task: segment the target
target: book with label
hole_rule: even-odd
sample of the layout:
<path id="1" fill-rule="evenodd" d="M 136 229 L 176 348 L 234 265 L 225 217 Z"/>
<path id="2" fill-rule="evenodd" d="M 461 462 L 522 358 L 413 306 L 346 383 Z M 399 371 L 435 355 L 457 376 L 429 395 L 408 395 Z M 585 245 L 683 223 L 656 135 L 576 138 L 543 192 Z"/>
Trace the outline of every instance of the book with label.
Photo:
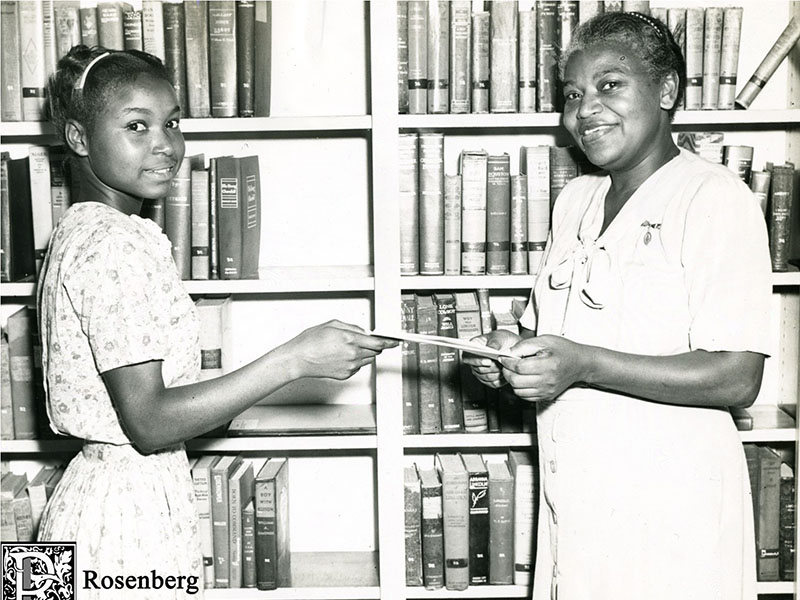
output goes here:
<path id="1" fill-rule="evenodd" d="M 34 377 L 33 321 L 36 317 L 34 308 L 22 307 L 7 317 L 6 330 L 9 354 L 11 399 L 13 411 L 13 419 L 15 439 L 37 439 L 37 429 L 36 400 Z"/>
<path id="2" fill-rule="evenodd" d="M 490 155 L 487 162 L 487 198 L 486 221 L 486 273 L 490 275 L 507 275 L 510 271 L 510 219 L 511 197 L 510 170 L 510 158 L 508 154 Z"/>
<path id="3" fill-rule="evenodd" d="M 255 4 L 253 0 L 239 0 L 236 4 L 236 27 L 237 89 L 238 117 L 252 117 L 255 113 L 255 44 Z"/>
<path id="4" fill-rule="evenodd" d="M 225 353 L 229 335 L 230 313 L 232 301 L 230 297 L 201 297 L 195 303 L 200 325 L 200 343 L 201 361 L 200 380 L 204 381 L 218 377 L 224 374 L 226 365 L 226 358 Z"/>
<path id="5" fill-rule="evenodd" d="M 418 197 L 419 179 L 418 133 L 400 133 L 398 144 L 398 164 L 400 227 L 400 275 L 419 275 L 419 201 Z"/>
<path id="6" fill-rule="evenodd" d="M 236 3 L 232 0 L 208 0 L 209 53 L 209 72 L 211 111 L 213 117 L 236 117 L 238 113 L 237 82 L 236 13 Z"/>
<path id="7" fill-rule="evenodd" d="M 447 113 L 449 109 L 449 100 L 450 16 L 449 12 L 450 6 L 449 0 L 427 0 L 428 9 L 427 28 L 428 37 L 427 50 L 427 81 L 428 85 L 427 102 L 427 112 L 431 114 Z"/>
<path id="8" fill-rule="evenodd" d="M 510 450 L 507 455 L 508 463 L 514 482 L 514 496 L 513 500 L 514 528 L 513 551 L 514 572 L 513 579 L 515 585 L 530 585 L 535 557 L 536 532 L 538 501 L 538 481 L 537 468 L 529 452 Z"/>
<path id="9" fill-rule="evenodd" d="M 405 561 L 405 580 L 407 586 L 419 586 L 423 585 L 422 566 L 422 504 L 420 482 L 416 468 L 408 465 L 404 470 L 404 507 Z"/>
<path id="10" fill-rule="evenodd" d="M 257 279 L 258 275 L 261 241 L 261 189 L 259 160 L 256 154 L 239 158 L 241 186 L 241 206 L 242 210 L 241 219 L 241 278 L 248 279 Z"/>
<path id="11" fill-rule="evenodd" d="M 518 72 L 519 94 L 519 113 L 531 113 L 536 112 L 537 66 L 536 6 L 534 2 L 530 9 L 519 11 L 518 20 L 519 36 L 519 57 Z"/>
<path id="12" fill-rule="evenodd" d="M 528 224 L 527 175 L 513 175 L 510 177 L 511 191 L 510 222 L 511 227 L 510 236 L 510 274 L 515 275 L 523 275 L 528 273 L 528 253 L 527 234 Z"/>
<path id="13" fill-rule="evenodd" d="M 53 227 L 51 203 L 50 164 L 49 147 L 42 145 L 30 145 L 28 149 L 31 202 L 34 243 L 34 253 L 36 273 L 40 272 Z"/>
<path id="14" fill-rule="evenodd" d="M 398 0 L 397 5 L 397 62 L 398 114 L 404 114 L 408 113 L 408 2 L 405 0 Z"/>
<path id="15" fill-rule="evenodd" d="M 483 585 L 489 582 L 490 507 L 489 500 L 489 475 L 485 462 L 479 454 L 469 453 L 462 453 L 462 459 L 468 474 L 469 504 L 468 531 L 469 545 L 469 585 Z"/>
<path id="16" fill-rule="evenodd" d="M 230 527 L 229 504 L 229 485 L 230 477 L 242 462 L 242 456 L 238 455 L 224 455 L 212 466 L 211 493 L 212 500 L 211 505 L 214 557 L 215 588 L 230 588 Z"/>
<path id="17" fill-rule="evenodd" d="M 723 21 L 723 7 L 709 6 L 705 8 L 705 22 L 703 56 L 703 80 L 701 109 L 706 110 L 713 110 L 717 108 L 720 88 L 720 67 Z"/>
<path id="18" fill-rule="evenodd" d="M 132 10 L 131 4 L 115 1 L 102 1 L 97 3 L 98 37 L 99 44 L 105 48 L 115 50 L 123 50 L 125 46 L 123 22 L 123 12 Z"/>
<path id="19" fill-rule="evenodd" d="M 209 89 L 209 56 L 208 33 L 208 14 L 205 3 L 199 3 L 192 0 L 184 0 L 185 22 L 186 88 L 187 93 L 188 115 L 193 118 L 207 118 L 211 116 Z"/>
<path id="20" fill-rule="evenodd" d="M 461 269 L 461 175 L 445 175 L 444 192 L 444 275 L 461 275 Z"/>
<path id="21" fill-rule="evenodd" d="M 438 589 L 444 587 L 444 552 L 442 494 L 442 485 L 436 470 L 432 468 L 419 468 L 418 473 L 420 482 L 422 511 L 421 516 L 423 576 L 423 583 L 426 589 Z"/>
<path id="22" fill-rule="evenodd" d="M 557 101 L 558 63 L 558 17 L 557 10 L 559 2 L 551 0 L 541 0 L 537 6 L 538 65 L 537 80 L 537 107 L 539 112 L 556 112 Z"/>
<path id="23" fill-rule="evenodd" d="M 232 474 L 229 483 L 229 501 L 228 505 L 229 517 L 229 564 L 230 568 L 229 581 L 229 588 L 243 588 L 243 539 L 242 510 L 245 505 L 253 499 L 254 491 L 254 472 L 253 463 L 248 460 L 243 460 Z"/>
<path id="24" fill-rule="evenodd" d="M 133 9 L 124 11 L 122 15 L 123 27 L 124 50 L 136 50 L 143 51 L 143 32 L 142 11 Z"/>
<path id="25" fill-rule="evenodd" d="M 462 400 L 460 386 L 460 356 L 458 350 L 448 347 L 438 346 L 439 397 L 440 401 L 442 429 L 443 433 L 454 433 L 463 432 L 464 428 Z M 433 297 L 437 312 L 437 335 L 441 337 L 457 338 L 455 296 L 449 293 L 435 293 Z"/>
<path id="26" fill-rule="evenodd" d="M 163 0 L 142 0 L 143 43 L 145 51 L 158 57 L 164 61 L 166 56 L 165 44 L 164 25 Z"/>
<path id="27" fill-rule="evenodd" d="M 186 18 L 183 2 L 164 2 L 163 8 L 165 56 L 164 64 L 170 81 L 176 93 L 179 105 L 184 112 L 188 111 L 186 48 Z"/>
<path id="28" fill-rule="evenodd" d="M 475 378 L 469 366 L 462 362 L 459 369 L 465 431 L 475 433 L 487 431 L 487 419 L 485 386 Z M 456 330 L 459 338 L 468 341 L 482 334 L 479 303 L 476 292 L 455 292 L 456 318 Z"/>
<path id="29" fill-rule="evenodd" d="M 191 279 L 198 280 L 207 280 L 210 276 L 210 216 L 209 173 L 208 169 L 192 169 L 190 174 L 191 198 Z"/>
<path id="30" fill-rule="evenodd" d="M 243 194 L 240 170 L 240 162 L 237 157 L 229 156 L 216 157 L 216 198 L 219 258 L 219 279 L 242 279 L 242 228 Z"/>
<path id="31" fill-rule="evenodd" d="M 259 471 L 255 479 L 255 508 L 256 530 L 255 534 L 257 587 L 261 590 L 267 590 L 291 586 L 291 561 L 289 527 L 289 493 L 288 460 L 284 458 L 270 458 Z"/>
<path id="32" fill-rule="evenodd" d="M 719 84 L 717 109 L 733 110 L 735 106 L 735 102 L 739 55 L 743 11 L 742 7 L 731 6 L 723 8 L 723 25 L 721 39 Z"/>
<path id="33" fill-rule="evenodd" d="M 413 114 L 427 114 L 428 92 L 428 19 L 427 2 L 423 0 L 408 0 L 408 113 Z"/>
<path id="34" fill-rule="evenodd" d="M 491 2 L 490 7 L 491 46 L 490 51 L 490 112 L 495 113 L 517 112 L 519 107 L 518 96 L 518 64 L 517 60 L 518 46 L 518 2 L 514 0 L 497 0 Z"/>
<path id="35" fill-rule="evenodd" d="M 514 483 L 507 462 L 487 462 L 489 506 L 489 584 L 513 585 L 514 569 L 514 556 L 513 552 L 514 538 Z"/>
<path id="36" fill-rule="evenodd" d="M 419 411 L 418 364 L 418 344 L 403 340 L 401 344 L 402 365 L 403 433 L 407 435 L 420 433 Z M 401 296 L 401 330 L 415 334 L 417 327 L 416 302 L 413 294 L 404 292 Z"/>
<path id="37" fill-rule="evenodd" d="M 191 176 L 193 164 L 197 162 L 199 157 L 185 156 L 181 163 L 175 176 L 170 184 L 170 190 L 164 200 L 164 231 L 171 244 L 172 256 L 180 278 L 186 280 L 191 278 L 191 239 L 192 235 Z"/>
<path id="38" fill-rule="evenodd" d="M 21 56 L 19 26 L 19 5 L 17 1 L 11 0 L 3 0 L 0 4 L 0 32 L 3 42 L 0 46 L 0 119 L 5 122 L 23 121 L 22 102 L 21 64 L 20 60 Z"/>
<path id="39" fill-rule="evenodd" d="M 218 455 L 205 454 L 198 458 L 191 468 L 191 473 L 195 497 L 195 504 L 198 516 L 198 528 L 202 554 L 205 588 L 213 588 L 215 580 L 214 575 L 214 562 L 213 531 L 211 508 L 211 468 L 220 459 Z"/>
<path id="40" fill-rule="evenodd" d="M 256 588 L 255 541 L 255 501 L 253 495 L 242 508 L 242 587 L 247 588 Z"/>
<path id="41" fill-rule="evenodd" d="M 442 431 L 441 412 L 439 397 L 439 363 L 438 350 L 436 346 L 422 343 L 418 348 L 418 381 L 420 434 L 438 433 Z M 432 295 L 415 295 L 417 320 L 417 334 L 437 335 L 438 327 L 438 319 L 436 306 Z"/>
<path id="42" fill-rule="evenodd" d="M 81 43 L 89 47 L 97 46 L 99 44 L 98 25 L 97 8 L 96 4 L 90 3 L 85 4 L 81 3 L 79 8 L 80 26 Z M 144 51 L 148 51 L 146 45 Z"/>
<path id="43" fill-rule="evenodd" d="M 444 135 L 440 133 L 421 133 L 419 137 L 419 230 L 420 252 L 420 275 L 444 275 Z"/>
<path id="44" fill-rule="evenodd" d="M 487 204 L 488 156 L 487 151 L 462 151 L 459 158 L 459 169 L 462 179 L 462 255 L 461 262 L 463 275 L 481 275 L 486 274 L 486 240 Z"/>
<path id="45" fill-rule="evenodd" d="M 703 71 L 704 59 L 704 47 L 705 13 L 703 7 L 687 7 L 686 12 L 685 31 L 686 65 L 685 110 L 697 110 L 701 109 L 703 98 L 704 75 Z"/>
<path id="46" fill-rule="evenodd" d="M 472 30 L 471 15 L 471 0 L 451 0 L 450 6 L 450 112 L 455 114 L 462 113 L 469 113 L 471 104 L 471 79 L 470 75 Z"/>
<path id="47" fill-rule="evenodd" d="M 471 74 L 472 87 L 471 108 L 473 113 L 488 113 L 490 104 L 490 18 L 489 12 L 483 11 L 477 11 L 472 14 Z"/>
<path id="48" fill-rule="evenodd" d="M 468 475 L 460 455 L 437 453 L 435 459 L 442 486 L 443 527 L 445 568 L 445 587 L 449 590 L 465 590 L 469 584 L 469 500 Z"/>

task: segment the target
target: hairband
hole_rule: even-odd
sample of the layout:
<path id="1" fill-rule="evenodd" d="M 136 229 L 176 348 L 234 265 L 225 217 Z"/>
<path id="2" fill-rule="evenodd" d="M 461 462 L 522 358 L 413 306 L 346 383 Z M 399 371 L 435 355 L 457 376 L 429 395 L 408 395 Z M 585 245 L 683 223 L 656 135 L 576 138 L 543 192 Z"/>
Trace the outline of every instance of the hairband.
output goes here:
<path id="1" fill-rule="evenodd" d="M 91 61 L 88 64 L 83 71 L 78 81 L 74 87 L 74 89 L 78 90 L 82 90 L 85 84 L 88 75 L 93 66 L 99 61 L 105 57 L 110 56 L 111 52 L 104 52 L 96 57 Z"/>
<path id="2" fill-rule="evenodd" d="M 627 13 L 643 21 L 655 30 L 656 35 L 660 38 L 663 38 L 663 33 L 655 21 L 655 20 L 648 16 L 641 13 L 634 12 Z"/>

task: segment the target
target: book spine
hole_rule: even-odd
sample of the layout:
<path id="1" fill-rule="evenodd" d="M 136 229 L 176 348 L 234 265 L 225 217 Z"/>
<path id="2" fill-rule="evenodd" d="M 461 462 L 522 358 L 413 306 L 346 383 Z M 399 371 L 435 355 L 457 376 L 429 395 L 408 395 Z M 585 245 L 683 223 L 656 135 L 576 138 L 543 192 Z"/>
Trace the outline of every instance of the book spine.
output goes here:
<path id="1" fill-rule="evenodd" d="M 12 507 L 14 514 L 16 529 L 16 541 L 25 542 L 30 542 L 34 541 L 35 533 L 33 526 L 33 521 L 32 510 L 29 497 L 23 488 L 14 498 L 12 502 Z"/>
<path id="2" fill-rule="evenodd" d="M 419 201 L 418 197 L 419 181 L 418 133 L 402 133 L 399 135 L 398 150 L 399 207 L 400 217 L 400 269 L 401 275 L 419 275 Z"/>
<path id="3" fill-rule="evenodd" d="M 800 38 L 800 19 L 793 17 L 768 52 L 753 74 L 736 97 L 736 104 L 743 108 L 749 108 L 752 103 L 772 76 L 777 68 L 795 46 Z"/>
<path id="4" fill-rule="evenodd" d="M 438 433 L 442 430 L 441 411 L 439 399 L 439 364 L 437 347 L 429 344 L 420 344 L 418 348 L 418 353 L 420 433 L 425 434 Z M 431 296 L 417 296 L 417 333 L 433 335 L 437 334 L 437 321 L 436 308 Z"/>
<path id="5" fill-rule="evenodd" d="M 191 240 L 192 236 L 191 189 L 191 162 L 189 157 L 184 157 L 176 175 L 170 184 L 170 191 L 164 201 L 164 230 L 172 246 L 172 256 L 180 278 L 184 280 L 191 278 Z"/>
<path id="6" fill-rule="evenodd" d="M 56 41 L 56 52 L 57 58 L 64 56 L 73 46 L 81 43 L 80 16 L 80 5 L 78 1 L 66 1 L 62 0 L 54 3 L 54 21 Z"/>
<path id="7" fill-rule="evenodd" d="M 50 147 L 50 172 L 51 212 L 52 224 L 55 227 L 63 214 L 71 204 L 70 173 L 69 164 L 65 149 L 62 147 Z"/>
<path id="8" fill-rule="evenodd" d="M 254 503 L 252 499 L 242 509 L 242 587 L 247 588 L 256 588 L 255 544 L 255 522 Z"/>
<path id="9" fill-rule="evenodd" d="M 143 42 L 145 51 L 158 57 L 163 61 L 166 57 L 164 27 L 163 3 L 162 0 L 142 0 Z"/>
<path id="10" fill-rule="evenodd" d="M 241 278 L 258 279 L 260 248 L 261 216 L 261 201 L 260 168 L 258 155 L 252 155 L 238 159 L 240 164 L 240 200 L 242 204 L 241 237 Z"/>
<path id="11" fill-rule="evenodd" d="M 769 221 L 769 237 L 772 271 L 787 271 L 791 239 L 792 207 L 794 168 L 790 165 L 776 166 L 772 170 Z"/>
<path id="12" fill-rule="evenodd" d="M 135 10 L 125 10 L 122 15 L 124 46 L 124 50 L 136 50 L 143 51 L 143 32 L 142 15 L 141 11 Z"/>
<path id="13" fill-rule="evenodd" d="M 209 257 L 210 251 L 209 228 L 209 203 L 208 170 L 191 170 L 191 278 L 197 280 L 209 280 Z"/>
<path id="14" fill-rule="evenodd" d="M 513 500 L 513 480 L 509 478 L 495 478 L 490 471 L 489 483 L 489 584 L 509 585 L 513 583 L 514 567 L 513 558 L 513 538 L 514 526 L 513 513 L 514 509 Z"/>
<path id="15" fill-rule="evenodd" d="M 718 100 L 718 109 L 734 109 L 737 79 L 743 8 L 739 7 L 723 7 L 723 24 L 721 44 L 720 70 Z"/>
<path id="16" fill-rule="evenodd" d="M 780 496 L 779 539 L 780 543 L 779 556 L 779 580 L 784 581 L 794 581 L 795 571 L 795 535 L 796 523 L 795 480 L 791 469 L 787 467 L 788 473 L 782 473 L 780 484 Z"/>
<path id="17" fill-rule="evenodd" d="M 713 110 L 717 108 L 719 93 L 723 9 L 719 7 L 710 6 L 705 8 L 705 27 L 703 51 L 703 80 L 701 109 L 706 110 Z"/>
<path id="18" fill-rule="evenodd" d="M 44 57 L 43 6 L 41 2 L 20 2 L 18 6 L 20 49 L 24 58 L 21 63 L 22 116 L 24 121 L 42 121 L 44 117 L 44 110 L 46 79 L 45 56 Z"/>
<path id="19" fill-rule="evenodd" d="M 407 586 L 421 586 L 423 582 L 422 569 L 422 545 L 421 530 L 422 526 L 421 505 L 421 496 L 420 483 L 414 467 L 406 467 L 404 491 L 405 561 L 405 580 Z"/>
<path id="20" fill-rule="evenodd" d="M 488 275 L 507 275 L 510 271 L 510 212 L 511 196 L 510 173 L 510 157 L 506 154 L 489 156 L 487 164 L 487 197 L 486 226 L 486 270 Z"/>
<path id="21" fill-rule="evenodd" d="M 472 18 L 471 75 L 471 107 L 473 113 L 489 113 L 490 66 L 490 14 L 486 12 L 473 12 Z"/>
<path id="22" fill-rule="evenodd" d="M 124 35 L 122 19 L 122 8 L 120 2 L 99 2 L 97 6 L 98 32 L 99 44 L 107 49 L 120 50 L 124 50 Z"/>
<path id="23" fill-rule="evenodd" d="M 725 145 L 723 151 L 723 164 L 740 177 L 740 179 L 749 185 L 751 177 L 753 156 L 754 149 L 752 146 L 740 145 Z"/>
<path id="24" fill-rule="evenodd" d="M 444 275 L 461 275 L 461 175 L 445 175 L 444 188 Z"/>
<path id="25" fill-rule="evenodd" d="M 12 281 L 13 268 L 12 263 L 12 230 L 10 225 L 11 219 L 10 195 L 9 186 L 9 162 L 10 158 L 7 152 L 3 152 L 0 156 L 0 281 L 4 282 L 8 282 Z"/>
<path id="26" fill-rule="evenodd" d="M 750 188 L 759 204 L 763 215 L 766 216 L 767 210 L 771 177 L 771 171 L 751 171 Z"/>
<path id="27" fill-rule="evenodd" d="M 513 469 L 514 485 L 514 585 L 529 585 L 532 577 L 533 565 L 533 554 L 535 545 L 536 515 L 535 511 L 536 505 L 534 494 L 538 493 L 532 465 L 520 465 Z"/>
<path id="28" fill-rule="evenodd" d="M 422 133 L 419 137 L 419 148 L 420 164 L 419 171 L 420 255 L 420 274 L 425 275 L 443 275 L 444 269 L 444 135 L 439 133 Z"/>
<path id="29" fill-rule="evenodd" d="M 450 54 L 451 58 L 450 69 L 450 113 L 469 113 L 471 105 L 471 79 L 470 75 L 472 31 L 471 14 L 471 4 L 469 0 L 453 0 L 450 4 Z"/>
<path id="30" fill-rule="evenodd" d="M 409 62 L 408 19 L 408 0 L 397 0 L 397 58 L 398 114 L 407 114 L 409 110 L 408 83 Z"/>
<path id="31" fill-rule="evenodd" d="M 513 0 L 500 0 L 491 2 L 490 17 L 491 30 L 490 67 L 490 112 L 497 113 L 518 112 L 518 66 L 517 62 L 518 40 L 518 17 L 517 2 Z"/>
<path id="32" fill-rule="evenodd" d="M 474 377 L 468 364 L 460 363 L 460 381 L 464 418 L 464 427 L 466 432 L 487 432 L 487 417 L 485 401 L 485 387 Z M 456 293 L 456 328 L 459 339 L 469 340 L 482 334 L 479 306 L 476 293 L 472 292 Z M 461 305 L 460 298 L 470 298 L 466 305 Z"/>
<path id="33" fill-rule="evenodd" d="M 271 101 L 272 40 L 272 0 L 255 0 L 255 41 L 254 108 L 256 117 L 270 117 Z"/>
<path id="34" fill-rule="evenodd" d="M 9 346 L 5 333 L 0 338 L 0 440 L 11 440 L 15 439 L 13 416 L 13 407 L 11 393 L 11 380 Z"/>
<path id="35" fill-rule="evenodd" d="M 211 475 L 210 468 L 205 468 L 192 468 L 192 475 L 198 518 L 198 526 L 201 543 L 205 588 L 214 588 L 214 570 L 213 529 L 211 511 Z"/>
<path id="36" fill-rule="evenodd" d="M 14 122 L 23 120 L 22 98 L 20 37 L 19 26 L 19 5 L 17 1 L 3 0 L 0 4 L 0 32 L 3 42 L 0 46 L 0 118 L 5 122 Z"/>
<path id="37" fill-rule="evenodd" d="M 529 273 L 533 275 L 538 274 L 544 253 L 550 226 L 550 169 L 549 148 L 545 146 L 528 146 L 522 148 L 520 166 L 521 172 L 526 176 L 527 184 L 527 233 L 528 267 Z"/>
<path id="38" fill-rule="evenodd" d="M 413 114 L 427 114 L 428 78 L 428 21 L 427 2 L 423 0 L 408 0 L 408 96 L 409 106 L 408 113 Z"/>
<path id="39" fill-rule="evenodd" d="M 428 77 L 427 112 L 431 114 L 440 113 L 447 113 L 449 108 L 449 45 L 450 33 L 449 0 L 428 0 L 428 18 L 427 71 Z"/>
<path id="40" fill-rule="evenodd" d="M 537 96 L 537 107 L 539 112 L 554 112 L 557 106 L 558 72 L 557 64 L 558 58 L 558 30 L 557 1 L 549 0 L 543 0 L 538 4 L 537 23 L 538 49 Z"/>
<path id="41" fill-rule="evenodd" d="M 238 117 L 250 117 L 255 115 L 254 81 L 255 75 L 255 3 L 251 0 L 239 0 L 236 4 L 236 29 L 237 89 Z"/>
<path id="42" fill-rule="evenodd" d="M 217 199 L 218 192 L 217 175 L 217 158 L 210 158 L 209 163 L 209 266 L 209 280 L 216 280 L 220 278 L 219 263 L 219 229 Z"/>
<path id="43" fill-rule="evenodd" d="M 442 480 L 443 525 L 445 569 L 445 587 L 449 590 L 463 590 L 467 588 L 469 583 L 469 531 L 468 527 L 469 509 L 469 496 L 466 472 L 450 473 L 443 471 L 441 476 Z"/>
<path id="44" fill-rule="evenodd" d="M 418 365 L 418 344 L 406 341 L 401 341 L 402 365 L 403 430 L 405 435 L 420 434 L 419 410 Z M 417 319 L 415 302 L 413 294 L 402 294 L 401 299 L 401 330 L 415 334 L 417 330 Z"/>
<path id="45" fill-rule="evenodd" d="M 228 521 L 229 525 L 228 529 L 229 559 L 229 588 L 242 588 L 242 524 L 241 520 L 242 512 L 242 498 L 239 480 L 233 479 L 229 481 L 228 498 Z"/>
<path id="46" fill-rule="evenodd" d="M 97 14 L 97 9 L 95 5 L 85 6 L 81 5 L 79 9 L 80 21 L 80 25 L 81 43 L 89 47 L 97 46 L 99 42 Z"/>
<path id="47" fill-rule="evenodd" d="M 489 485 L 488 474 L 484 471 L 479 472 L 470 472 L 468 481 L 469 491 L 469 513 L 468 528 L 469 550 L 469 585 L 475 585 L 487 584 L 489 579 L 489 544 L 490 530 L 488 489 Z"/>
<path id="48" fill-rule="evenodd" d="M 510 270 L 511 274 L 523 275 L 528 273 L 528 257 L 527 236 L 528 220 L 527 179 L 527 175 L 510 175 L 511 193 L 510 220 Z"/>
<path id="49" fill-rule="evenodd" d="M 472 275 L 482 275 L 486 273 L 486 244 L 488 155 L 484 152 L 462 152 L 460 159 L 460 168 L 462 180 L 462 256 L 461 261 L 463 274 Z"/>
<path id="50" fill-rule="evenodd" d="M 757 544 L 758 549 L 757 572 L 758 581 L 779 581 L 779 555 L 780 539 L 779 522 L 780 500 L 780 456 L 771 448 L 764 446 L 759 446 L 759 482 L 758 497 L 759 501 L 757 517 L 759 522 Z"/>
<path id="51" fill-rule="evenodd" d="M 536 25 L 537 19 L 535 3 L 531 9 L 519 11 L 518 19 L 519 33 L 519 112 L 524 113 L 536 113 L 537 81 L 537 48 Z"/>
<path id="52" fill-rule="evenodd" d="M 36 273 L 40 272 L 53 227 L 51 203 L 49 146 L 35 146 L 28 147 L 31 202 L 33 224 L 34 250 Z"/>
<path id="53" fill-rule="evenodd" d="M 576 0 L 558 0 L 557 7 L 557 57 L 559 57 L 562 51 L 567 49 L 571 41 L 573 33 L 578 24 L 579 18 L 578 14 L 579 10 L 579 2 Z M 556 91 L 556 111 L 563 111 L 563 99 L 559 79 Z"/>
<path id="54" fill-rule="evenodd" d="M 230 588 L 229 543 L 228 490 L 228 478 L 226 472 L 216 470 L 212 470 L 212 479 L 211 483 L 212 497 L 211 505 L 214 559 L 214 587 L 223 588 Z"/>
<path id="55" fill-rule="evenodd" d="M 569 147 L 560 147 L 553 146 L 549 147 L 550 165 L 550 213 L 561 191 L 569 181 L 577 176 L 577 165 L 572 155 Z"/>
<path id="56" fill-rule="evenodd" d="M 11 281 L 18 281 L 35 274 L 34 243 L 34 231 L 32 217 L 32 206 L 29 169 L 29 157 L 5 160 L 8 174 L 9 205 L 10 253 Z"/>
<path id="57" fill-rule="evenodd" d="M 666 18 L 659 18 L 663 22 L 667 24 L 672 34 L 676 44 L 681 50 L 684 57 L 688 61 L 686 42 L 686 8 L 664 8 L 666 12 Z M 684 93 L 681 98 L 678 108 L 686 109 L 686 91 L 684 88 Z M 651 8 L 651 16 L 656 16 L 652 13 L 656 8 Z"/>
<path id="58" fill-rule="evenodd" d="M 425 588 L 430 590 L 442 588 L 444 584 L 444 558 L 442 488 L 435 472 L 432 477 L 438 479 L 430 485 L 423 484 L 421 490 L 422 518 L 421 525 L 422 539 L 423 581 Z"/>
<path id="59" fill-rule="evenodd" d="M 219 255 L 219 273 L 220 279 L 241 279 L 242 247 L 242 205 L 239 160 L 234 157 L 219 157 L 216 162 L 216 172 L 217 194 L 216 200 L 217 212 Z"/>
<path id="60" fill-rule="evenodd" d="M 186 35 L 185 28 L 186 22 L 183 2 L 165 2 L 163 6 L 165 56 L 164 64 L 168 77 L 174 88 L 177 96 L 179 105 L 184 112 L 188 110 L 186 51 Z"/>
<path id="61" fill-rule="evenodd" d="M 256 480 L 255 487 L 255 520 L 256 582 L 258 590 L 272 590 L 278 588 L 277 569 L 277 514 L 275 484 L 275 480 Z"/>
<path id="62" fill-rule="evenodd" d="M 703 65 L 704 61 L 704 43 L 705 15 L 703 7 L 688 7 L 686 11 L 686 73 L 685 110 L 699 110 L 702 105 L 704 81 Z"/>
<path id="63" fill-rule="evenodd" d="M 439 393 L 442 428 L 442 432 L 449 433 L 463 432 L 464 428 L 463 417 L 463 408 L 459 383 L 460 371 L 459 351 L 454 349 L 441 346 L 436 348 L 438 353 Z M 455 304 L 455 300 L 452 294 L 434 294 L 437 312 L 437 336 L 457 338 Z"/>
<path id="64" fill-rule="evenodd" d="M 237 85 L 236 73 L 237 63 L 235 2 L 231 0 L 208 0 L 209 47 L 209 71 L 211 110 L 213 117 L 236 117 L 238 110 Z"/>

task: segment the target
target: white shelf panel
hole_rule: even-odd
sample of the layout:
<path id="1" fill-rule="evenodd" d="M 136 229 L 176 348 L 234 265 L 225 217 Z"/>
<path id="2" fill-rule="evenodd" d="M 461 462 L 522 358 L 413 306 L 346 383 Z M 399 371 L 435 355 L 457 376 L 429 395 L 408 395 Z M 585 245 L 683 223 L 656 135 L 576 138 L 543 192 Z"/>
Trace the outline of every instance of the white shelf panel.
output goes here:
<path id="1" fill-rule="evenodd" d="M 766 594 L 794 594 L 795 583 L 790 581 L 786 582 L 757 582 L 757 591 L 759 595 Z"/>
<path id="2" fill-rule="evenodd" d="M 739 431 L 742 442 L 757 442 L 761 443 L 780 442 L 795 442 L 797 439 L 797 430 L 794 428 L 785 428 L 781 429 L 757 429 L 745 431 Z"/>
<path id="3" fill-rule="evenodd" d="M 320 435 L 318 436 L 292 436 L 209 438 L 196 438 L 187 442 L 186 446 L 188 451 L 203 452 L 238 452 L 302 450 L 326 450 L 373 449 L 377 448 L 377 435 Z"/>
<path id="4" fill-rule="evenodd" d="M 405 587 L 405 597 L 409 599 L 416 599 L 467 598 L 478 598 L 482 599 L 501 598 L 530 598 L 530 591 L 528 586 L 510 585 L 481 585 L 477 586 L 471 586 L 462 591 L 454 591 L 443 588 L 436 590 L 427 590 L 422 587 Z"/>
<path id="5" fill-rule="evenodd" d="M 48 440 L 4 440 L 0 442 L 0 454 L 4 455 L 13 454 L 38 454 L 75 453 L 79 451 L 83 444 L 83 440 L 73 439 L 52 439 Z"/>
<path id="6" fill-rule="evenodd" d="M 525 433 L 467 433 L 451 434 L 410 435 L 403 435 L 403 443 L 405 448 L 429 448 L 433 449 L 440 448 L 463 447 L 486 447 L 531 446 L 534 442 L 533 434 Z"/>
<path id="7" fill-rule="evenodd" d="M 772 272 L 772 280 L 773 286 L 800 286 L 800 271 L 794 270 L 793 271 L 783 272 Z"/>
<path id="8" fill-rule="evenodd" d="M 460 289 L 476 289 L 480 288 L 499 289 L 523 289 L 528 290 L 533 287 L 536 277 L 532 275 L 462 275 L 440 276 L 423 276 L 401 276 L 401 286 L 403 290 Z"/>

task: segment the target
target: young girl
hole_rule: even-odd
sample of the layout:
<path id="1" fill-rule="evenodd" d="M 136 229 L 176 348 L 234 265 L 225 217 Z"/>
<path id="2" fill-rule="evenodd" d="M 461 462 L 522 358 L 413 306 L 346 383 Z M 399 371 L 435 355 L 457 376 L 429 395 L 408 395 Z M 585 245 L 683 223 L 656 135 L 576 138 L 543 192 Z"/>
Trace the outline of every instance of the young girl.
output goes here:
<path id="1" fill-rule="evenodd" d="M 759 391 L 769 328 L 770 266 L 765 224 L 756 200 L 734 173 L 675 147 L 669 126 L 684 85 L 684 61 L 667 28 L 659 21 L 638 13 L 607 13 L 581 25 L 563 56 L 564 125 L 589 160 L 605 172 L 576 178 L 566 186 L 553 208 L 552 233 L 522 326 L 522 338 L 504 331 L 483 338 L 494 347 L 510 347 L 518 359 L 467 359 L 479 379 L 494 387 L 510 384 L 519 397 L 537 403 L 541 493 L 534 599 L 726 600 L 755 598 L 755 553 L 752 506 L 743 447 L 727 407 L 751 405 Z"/>
<path id="2" fill-rule="evenodd" d="M 185 597 L 189 580 L 203 588 L 192 484 L 183 442 L 227 422 L 250 405 L 293 380 L 308 377 L 347 379 L 393 343 L 366 335 L 358 327 L 335 321 L 313 327 L 249 364 L 218 379 L 198 383 L 200 363 L 198 319 L 191 299 L 185 292 L 171 257 L 169 242 L 154 222 L 138 217 L 143 199 L 165 197 L 185 153 L 178 102 L 160 60 L 138 51 L 113 52 L 76 45 L 60 62 L 49 86 L 50 116 L 80 175 L 81 197 L 62 217 L 53 234 L 39 284 L 38 304 L 48 411 L 53 430 L 85 439 L 83 449 L 71 462 L 46 509 L 39 533 L 40 540 L 77 541 L 79 571 L 97 573 L 93 580 L 79 578 L 80 597 L 93 598 L 103 595 L 97 584 L 107 577 L 183 576 L 181 589 L 129 591 L 131 598 Z M 121 598 L 124 590 L 112 589 L 105 597 Z"/>

